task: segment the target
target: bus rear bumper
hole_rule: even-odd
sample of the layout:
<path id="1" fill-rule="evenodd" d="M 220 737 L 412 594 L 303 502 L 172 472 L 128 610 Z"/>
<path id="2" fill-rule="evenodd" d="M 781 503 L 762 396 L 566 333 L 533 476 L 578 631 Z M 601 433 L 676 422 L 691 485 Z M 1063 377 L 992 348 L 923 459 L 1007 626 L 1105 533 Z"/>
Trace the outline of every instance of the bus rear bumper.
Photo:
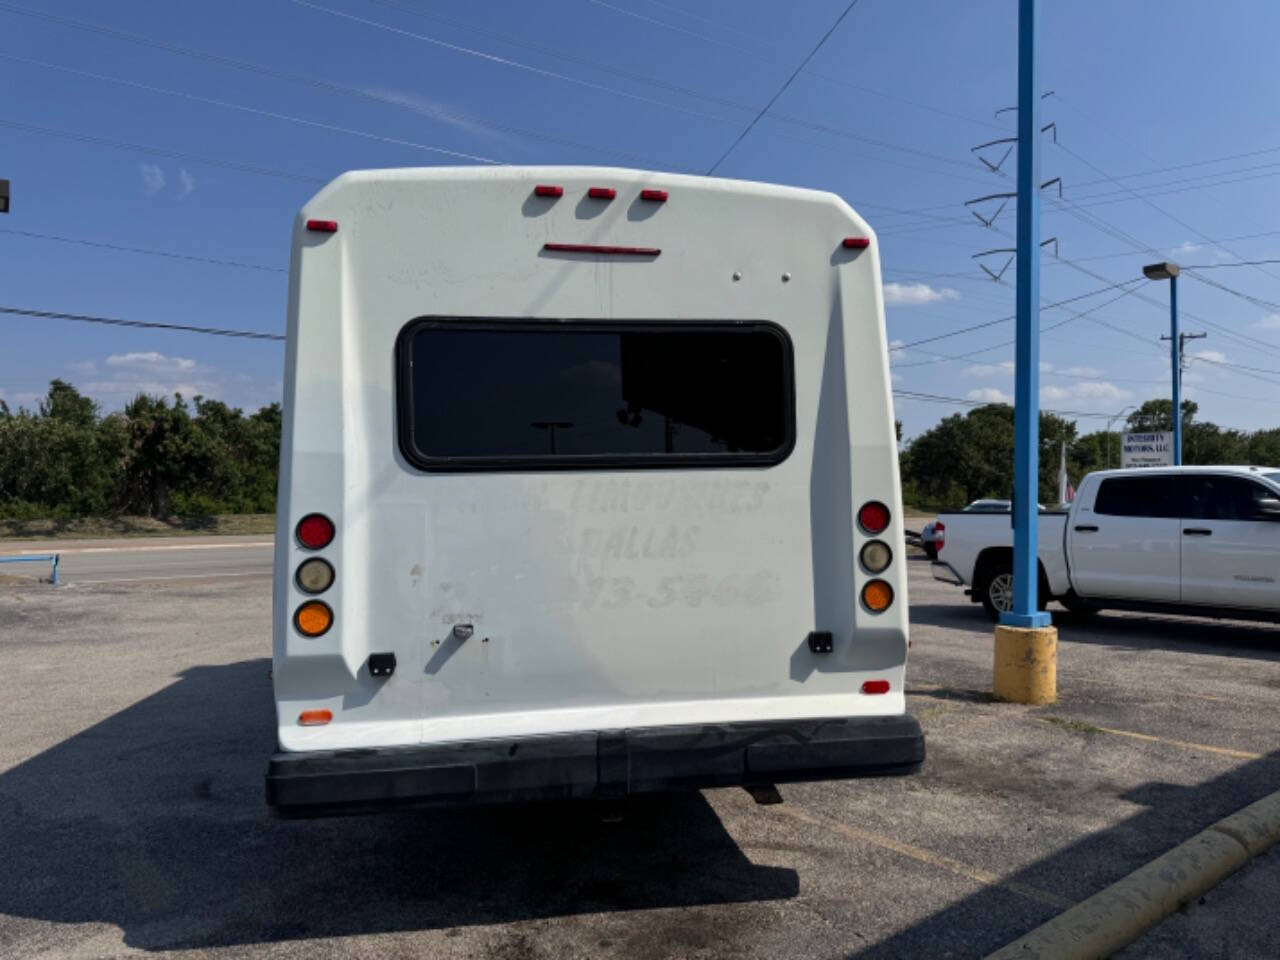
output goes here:
<path id="1" fill-rule="evenodd" d="M 293 818 L 359 813 L 398 807 L 483 804 L 582 798 L 617 798 L 633 794 L 700 788 L 913 773 L 924 763 L 924 736 L 914 716 L 899 716 L 735 723 L 587 732 L 402 747 L 280 753 L 271 757 L 266 777 L 267 802 L 278 817 Z"/>

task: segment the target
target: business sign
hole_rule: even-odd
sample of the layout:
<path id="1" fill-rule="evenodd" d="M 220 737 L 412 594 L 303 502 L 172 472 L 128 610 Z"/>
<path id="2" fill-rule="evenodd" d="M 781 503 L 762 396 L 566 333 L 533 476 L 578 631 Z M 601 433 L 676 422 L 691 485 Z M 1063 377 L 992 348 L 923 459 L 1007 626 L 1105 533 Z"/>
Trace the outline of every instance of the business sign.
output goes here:
<path id="1" fill-rule="evenodd" d="M 1122 433 L 1122 447 L 1121 464 L 1123 468 L 1173 466 L 1173 436 L 1171 432 L 1149 432 L 1145 433 Z"/>

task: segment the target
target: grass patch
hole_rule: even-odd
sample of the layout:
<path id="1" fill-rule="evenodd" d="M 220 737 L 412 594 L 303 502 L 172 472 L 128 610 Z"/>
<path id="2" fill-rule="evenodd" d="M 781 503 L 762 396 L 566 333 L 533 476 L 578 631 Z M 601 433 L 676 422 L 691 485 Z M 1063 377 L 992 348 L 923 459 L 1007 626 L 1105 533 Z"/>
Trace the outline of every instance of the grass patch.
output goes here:
<path id="1" fill-rule="evenodd" d="M 1042 721 L 1079 733 L 1092 734 L 1099 734 L 1107 732 L 1094 725 L 1083 721 L 1051 715 L 1037 718 Z"/>
<path id="2" fill-rule="evenodd" d="M 238 515 L 194 516 L 162 518 L 122 516 L 112 517 L 93 517 L 58 520 L 51 519 L 11 520 L 0 519 L 0 540 L 39 539 L 82 539 L 123 537 L 273 534 L 275 527 L 275 517 L 271 514 L 246 514 Z"/>

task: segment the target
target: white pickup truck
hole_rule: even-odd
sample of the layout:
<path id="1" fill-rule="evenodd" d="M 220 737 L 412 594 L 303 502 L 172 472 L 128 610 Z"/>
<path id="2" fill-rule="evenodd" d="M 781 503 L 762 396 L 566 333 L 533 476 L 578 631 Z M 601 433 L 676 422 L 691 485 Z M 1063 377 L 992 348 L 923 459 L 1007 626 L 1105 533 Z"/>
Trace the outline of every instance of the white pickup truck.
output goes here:
<path id="1" fill-rule="evenodd" d="M 1070 508 L 1039 511 L 1039 604 L 1057 600 L 1073 612 L 1091 612 L 1106 608 L 1192 613 L 1231 618 L 1280 620 L 1280 467 L 1216 466 L 1102 471 L 1086 475 Z M 1012 603 L 1012 531 L 1010 515 L 958 512 L 939 515 L 942 541 L 933 572 L 935 579 L 969 587 L 968 594 L 995 618 Z"/>

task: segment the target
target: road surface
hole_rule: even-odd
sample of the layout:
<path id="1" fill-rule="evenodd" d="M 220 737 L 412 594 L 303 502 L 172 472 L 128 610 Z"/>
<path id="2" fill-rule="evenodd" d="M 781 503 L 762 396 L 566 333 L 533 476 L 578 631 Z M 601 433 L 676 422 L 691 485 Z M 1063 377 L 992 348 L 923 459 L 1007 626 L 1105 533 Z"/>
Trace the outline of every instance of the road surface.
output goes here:
<path id="1" fill-rule="evenodd" d="M 90 583 L 196 579 L 270 577 L 272 570 L 273 540 L 267 535 L 103 539 L 0 542 L 0 556 L 36 555 L 59 553 L 59 580 L 68 583 Z M 50 568 L 45 564 L 0 564 L 0 574 L 47 577 Z"/>

